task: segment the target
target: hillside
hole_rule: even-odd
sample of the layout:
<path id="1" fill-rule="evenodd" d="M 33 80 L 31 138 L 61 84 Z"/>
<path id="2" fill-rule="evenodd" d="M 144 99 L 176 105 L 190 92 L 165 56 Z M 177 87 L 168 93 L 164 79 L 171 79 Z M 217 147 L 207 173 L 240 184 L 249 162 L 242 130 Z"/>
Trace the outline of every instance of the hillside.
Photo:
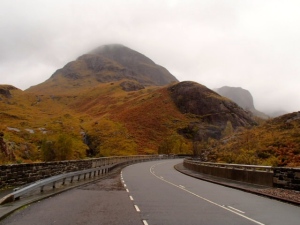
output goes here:
<path id="1" fill-rule="evenodd" d="M 0 152 L 2 163 L 9 162 L 24 162 L 75 159 L 104 156 L 141 154 L 174 153 L 181 153 L 192 154 L 196 145 L 203 141 L 219 140 L 230 130 L 237 130 L 241 128 L 248 128 L 256 125 L 251 116 L 236 104 L 214 92 L 202 85 L 194 82 L 177 82 L 176 78 L 167 71 L 142 54 L 121 45 L 113 45 L 101 47 L 80 57 L 57 71 L 46 81 L 25 91 L 9 86 L 0 86 L 1 127 L 6 145 Z"/>
<path id="2" fill-rule="evenodd" d="M 219 142 L 215 142 L 210 146 L 213 149 L 210 153 L 210 160 L 216 160 L 220 162 L 248 164 L 268 165 L 277 166 L 287 166 L 291 167 L 300 166 L 300 112 L 295 112 L 293 113 L 287 114 L 267 121 L 262 125 L 249 129 L 244 129 L 237 133 L 230 135 Z"/>
<path id="3" fill-rule="evenodd" d="M 204 112 L 181 111 L 181 105 L 175 102 L 181 95 L 181 90 L 177 94 L 172 91 L 182 85 L 187 86 L 185 82 L 165 87 L 154 86 L 134 91 L 125 91 L 121 85 L 124 81 L 113 83 L 104 83 L 86 91 L 81 92 L 75 95 L 35 95 L 20 91 L 12 96 L 9 103 L 0 101 L 1 108 L 6 106 L 4 123 L 1 128 L 5 134 L 5 140 L 14 147 L 9 149 L 14 153 L 15 158 L 20 161 L 30 161 L 43 160 L 43 140 L 47 143 L 55 142 L 63 133 L 72 139 L 74 152 L 64 158 L 83 158 L 87 156 L 99 156 L 140 154 L 165 153 L 192 153 L 192 141 L 213 138 L 220 138 L 228 120 L 232 121 L 235 128 L 242 126 L 250 126 L 254 123 L 240 107 L 226 99 L 220 99 L 220 96 L 201 85 L 194 83 L 187 84 L 192 86 L 196 94 L 203 91 L 207 92 L 197 104 L 206 108 L 206 101 L 212 103 L 216 101 L 219 108 L 212 106 Z M 220 102 L 230 105 L 224 110 L 219 107 Z M 216 111 L 220 115 L 215 115 Z"/>
<path id="4" fill-rule="evenodd" d="M 230 99 L 235 102 L 241 107 L 246 110 L 252 112 L 254 115 L 264 119 L 268 119 L 268 116 L 262 112 L 259 111 L 255 108 L 253 98 L 250 92 L 240 87 L 233 87 L 223 86 L 223 87 L 215 89 L 215 91 L 221 95 Z"/>

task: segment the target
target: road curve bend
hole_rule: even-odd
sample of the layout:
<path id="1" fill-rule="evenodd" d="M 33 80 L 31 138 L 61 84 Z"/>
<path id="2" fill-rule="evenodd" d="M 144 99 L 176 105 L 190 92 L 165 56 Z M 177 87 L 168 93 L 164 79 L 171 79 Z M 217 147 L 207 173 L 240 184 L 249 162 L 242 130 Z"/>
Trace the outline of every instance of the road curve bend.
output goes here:
<path id="1" fill-rule="evenodd" d="M 122 181 L 130 199 L 136 210 L 140 213 L 143 223 L 149 225 L 170 224 L 174 225 L 203 224 L 209 225 L 222 224 L 261 224 L 259 225 L 268 224 L 280 225 L 284 224 L 295 225 L 300 225 L 300 208 L 296 206 L 226 187 L 196 179 L 182 174 L 174 169 L 174 165 L 182 162 L 182 159 L 176 159 L 157 162 L 149 162 L 131 165 L 123 169 L 121 176 Z"/>

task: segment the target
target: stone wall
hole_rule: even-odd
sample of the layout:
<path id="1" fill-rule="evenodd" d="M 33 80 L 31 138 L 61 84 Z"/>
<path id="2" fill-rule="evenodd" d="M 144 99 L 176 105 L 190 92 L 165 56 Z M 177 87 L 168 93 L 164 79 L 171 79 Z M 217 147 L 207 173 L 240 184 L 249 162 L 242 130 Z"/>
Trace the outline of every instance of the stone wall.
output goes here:
<path id="1" fill-rule="evenodd" d="M 191 163 L 185 160 L 183 166 L 189 169 L 196 171 L 200 173 L 207 174 L 213 176 L 224 178 L 237 181 L 248 183 L 260 185 L 272 187 L 273 185 L 273 172 L 262 171 L 256 170 L 249 170 L 233 168 L 217 167 L 209 165 L 200 165 L 195 163 Z"/>
<path id="2" fill-rule="evenodd" d="M 278 168 L 278 167 L 273 169 L 274 173 L 273 182 L 275 187 L 277 187 L 289 189 L 300 190 L 300 168 Z"/>
<path id="3" fill-rule="evenodd" d="M 39 180 L 45 178 L 53 176 L 64 173 L 87 169 L 107 164 L 113 161 L 106 158 L 100 158 L 98 159 L 81 160 L 63 161 L 52 162 L 40 163 L 20 164 L 4 165 L 0 165 L 0 189 L 8 187 L 14 187 L 19 186 Z"/>
<path id="4" fill-rule="evenodd" d="M 196 171 L 200 173 L 207 174 L 213 176 L 220 177 L 224 178 L 238 181 L 266 186 L 283 188 L 287 189 L 300 190 L 300 168 L 292 168 L 274 167 L 270 167 L 270 171 L 251 170 L 239 169 L 237 168 L 217 167 L 218 164 L 212 165 L 215 163 L 210 163 L 210 165 L 202 165 L 184 160 L 184 166 L 188 169 Z"/>

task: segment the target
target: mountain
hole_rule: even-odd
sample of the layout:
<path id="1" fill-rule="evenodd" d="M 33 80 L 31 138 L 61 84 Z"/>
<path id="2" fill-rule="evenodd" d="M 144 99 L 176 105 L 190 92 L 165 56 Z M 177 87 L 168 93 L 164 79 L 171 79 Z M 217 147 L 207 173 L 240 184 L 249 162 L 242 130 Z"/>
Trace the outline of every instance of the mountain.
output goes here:
<path id="1" fill-rule="evenodd" d="M 240 87 L 235 87 L 223 86 L 223 87 L 215 89 L 214 90 L 221 95 L 225 97 L 230 99 L 235 102 L 244 109 L 249 111 L 253 113 L 254 115 L 264 119 L 268 119 L 270 117 L 269 116 L 255 109 L 252 95 L 251 94 L 249 91 L 244 89 Z"/>
<path id="2" fill-rule="evenodd" d="M 149 86 L 153 85 L 158 86 L 162 86 L 174 82 L 178 82 L 178 80 L 165 68 L 156 64 L 150 59 L 142 54 L 122 45 L 104 45 L 92 51 L 77 58 L 77 60 L 67 63 L 63 68 L 59 69 L 46 81 L 38 85 L 31 87 L 27 90 L 29 92 L 53 94 L 57 91 L 64 93 L 80 89 L 85 89 L 88 87 L 93 87 L 100 83 L 116 82 L 124 79 L 129 80 L 134 83 L 138 83 L 144 86 Z"/>
<path id="3" fill-rule="evenodd" d="M 7 86 L 0 86 L 0 98 L 1 118 L 0 131 L 4 131 L 4 137 L 10 153 L 8 158 L 0 152 L 2 163 L 9 161 L 25 162 L 29 161 L 77 159 L 88 157 L 140 154 L 174 153 L 191 154 L 195 145 L 201 142 L 207 142 L 221 139 L 227 131 L 253 127 L 256 123 L 249 114 L 235 103 L 200 84 L 193 82 L 180 82 L 165 69 L 157 65 L 147 57 L 122 45 L 101 46 L 58 70 L 46 81 L 23 91 Z"/>
<path id="4" fill-rule="evenodd" d="M 202 137 L 196 139 L 200 140 L 207 139 L 209 136 L 219 140 L 222 136 L 222 131 L 225 129 L 228 122 L 232 125 L 233 129 L 240 127 L 251 127 L 256 124 L 249 114 L 235 103 L 219 95 L 201 84 L 186 81 L 171 86 L 170 88 L 172 100 L 182 113 L 198 116 L 198 121 L 193 122 L 192 130 L 196 128 L 198 137 L 201 133 Z"/>

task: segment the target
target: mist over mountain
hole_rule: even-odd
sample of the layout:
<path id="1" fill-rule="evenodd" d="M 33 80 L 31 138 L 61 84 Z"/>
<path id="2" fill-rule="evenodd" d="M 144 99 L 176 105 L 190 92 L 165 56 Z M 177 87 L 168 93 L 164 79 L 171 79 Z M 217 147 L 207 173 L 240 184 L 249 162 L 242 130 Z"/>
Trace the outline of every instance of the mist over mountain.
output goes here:
<path id="1" fill-rule="evenodd" d="M 89 87 L 93 87 L 100 83 L 103 83 L 119 81 L 125 79 L 133 81 L 145 86 L 153 85 L 160 86 L 168 84 L 172 82 L 178 82 L 178 80 L 165 68 L 156 64 L 150 59 L 142 54 L 122 45 L 115 44 L 113 45 L 104 45 L 92 51 L 77 58 L 77 60 L 67 63 L 63 68 L 59 69 L 46 81 L 38 85 L 29 88 L 27 91 L 45 93 L 50 93 L 58 88 L 61 91 L 65 90 L 67 91 Z"/>
<path id="2" fill-rule="evenodd" d="M 223 87 L 215 89 L 213 90 L 215 91 L 221 95 L 230 99 L 238 104 L 242 108 L 251 112 L 256 116 L 263 118 L 263 119 L 267 119 L 269 116 L 262 112 L 261 112 L 255 108 L 253 98 L 250 92 L 240 87 L 235 87 L 223 86 Z"/>

